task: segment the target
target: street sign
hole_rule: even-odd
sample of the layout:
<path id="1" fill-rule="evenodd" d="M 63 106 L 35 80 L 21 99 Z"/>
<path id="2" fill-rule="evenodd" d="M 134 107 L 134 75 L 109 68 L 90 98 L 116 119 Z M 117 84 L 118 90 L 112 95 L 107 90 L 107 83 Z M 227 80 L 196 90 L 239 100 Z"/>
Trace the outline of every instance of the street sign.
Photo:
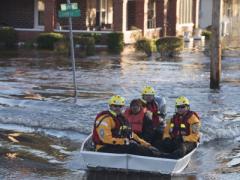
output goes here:
<path id="1" fill-rule="evenodd" d="M 66 11 L 67 9 L 67 4 L 61 4 L 60 7 L 61 7 L 61 11 Z"/>
<path id="2" fill-rule="evenodd" d="M 80 15 L 80 10 L 79 9 L 75 9 L 73 10 L 59 11 L 58 10 L 58 15 L 60 18 L 69 17 L 79 17 Z"/>
<path id="3" fill-rule="evenodd" d="M 69 3 L 67 4 L 61 4 L 61 9 L 62 10 L 58 11 L 58 15 L 60 18 L 69 17 L 79 17 L 80 15 L 80 10 L 78 8 L 78 3 Z"/>
<path id="4" fill-rule="evenodd" d="M 78 3 L 73 3 L 69 4 L 63 4 L 59 5 L 61 6 L 61 11 L 73 10 L 78 9 Z"/>
<path id="5" fill-rule="evenodd" d="M 71 3 L 71 9 L 73 10 L 78 9 L 78 3 Z"/>

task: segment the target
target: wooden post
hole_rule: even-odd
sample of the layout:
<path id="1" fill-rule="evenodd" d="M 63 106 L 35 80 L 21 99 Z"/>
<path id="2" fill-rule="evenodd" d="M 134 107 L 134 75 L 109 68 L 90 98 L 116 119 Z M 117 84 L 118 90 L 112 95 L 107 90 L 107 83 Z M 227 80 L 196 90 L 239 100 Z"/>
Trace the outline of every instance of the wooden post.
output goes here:
<path id="1" fill-rule="evenodd" d="M 210 88 L 213 89 L 218 89 L 220 88 L 221 70 L 221 41 L 220 32 L 221 20 L 222 4 L 222 0 L 213 0 L 212 19 L 212 29 L 211 48 L 211 56 L 210 75 Z"/>

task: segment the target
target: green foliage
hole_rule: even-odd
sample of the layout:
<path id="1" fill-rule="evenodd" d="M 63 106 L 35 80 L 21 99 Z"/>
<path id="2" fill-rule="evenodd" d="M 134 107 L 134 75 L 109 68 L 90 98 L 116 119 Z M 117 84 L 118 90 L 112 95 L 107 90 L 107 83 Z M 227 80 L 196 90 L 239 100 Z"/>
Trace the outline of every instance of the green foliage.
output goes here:
<path id="1" fill-rule="evenodd" d="M 69 54 L 69 43 L 65 38 L 64 40 L 60 40 L 55 43 L 54 46 L 54 51 L 58 53 L 59 54 Z"/>
<path id="2" fill-rule="evenodd" d="M 158 39 L 156 42 L 157 49 L 161 56 L 166 56 L 171 57 L 176 55 L 180 53 L 183 49 L 183 38 L 179 37 L 171 36 L 166 36 L 168 37 L 163 37 Z"/>
<path id="3" fill-rule="evenodd" d="M 154 43 L 152 43 L 153 41 L 144 38 L 144 39 L 137 40 L 135 44 L 135 47 L 137 50 L 145 52 L 147 55 L 147 56 L 151 56 L 153 51 L 154 47 L 153 48 Z"/>
<path id="4" fill-rule="evenodd" d="M 0 44 L 1 44 L 6 48 L 11 48 L 16 47 L 16 44 L 18 40 L 17 34 L 15 30 L 13 29 L 15 28 L 9 27 L 1 27 L 0 30 Z"/>
<path id="5" fill-rule="evenodd" d="M 209 40 L 211 37 L 211 33 L 212 35 L 211 31 L 207 30 L 204 30 L 201 35 L 206 37 L 204 38 L 207 40 Z"/>
<path id="6" fill-rule="evenodd" d="M 212 25 L 210 25 L 206 27 L 206 29 L 207 31 L 211 31 L 212 27 Z"/>
<path id="7" fill-rule="evenodd" d="M 93 32 L 88 32 L 90 33 L 76 33 L 78 34 L 74 37 L 90 37 L 94 38 L 95 44 L 100 44 L 102 39 L 102 34 Z"/>
<path id="8" fill-rule="evenodd" d="M 102 35 L 100 33 L 96 33 L 92 32 L 94 33 L 78 33 L 78 35 L 76 36 L 83 37 L 90 37 L 94 38 L 95 44 L 99 44 L 101 41 Z"/>
<path id="9" fill-rule="evenodd" d="M 83 51 L 86 56 L 90 56 L 95 54 L 95 41 L 94 37 L 89 37 L 75 36 L 74 39 L 75 40 L 75 44 L 79 44 L 80 46 L 80 50 Z"/>
<path id="10" fill-rule="evenodd" d="M 110 33 L 108 36 L 108 42 L 107 40 L 108 48 L 108 49 L 110 53 L 118 54 L 122 52 L 124 46 L 123 37 L 123 33 Z"/>
<path id="11" fill-rule="evenodd" d="M 59 33 L 55 33 L 51 32 L 53 33 L 42 33 L 38 36 L 37 40 L 38 48 L 42 49 L 46 49 L 53 50 L 54 48 L 55 43 L 61 40 L 64 40 L 65 36 Z"/>

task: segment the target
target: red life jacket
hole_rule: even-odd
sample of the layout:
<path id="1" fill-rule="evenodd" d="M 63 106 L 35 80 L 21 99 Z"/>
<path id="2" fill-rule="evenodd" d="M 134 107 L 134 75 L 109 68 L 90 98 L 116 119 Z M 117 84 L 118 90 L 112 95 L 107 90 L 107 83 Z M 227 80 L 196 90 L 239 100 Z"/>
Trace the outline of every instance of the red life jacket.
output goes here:
<path id="1" fill-rule="evenodd" d="M 157 103 L 153 100 L 152 102 L 146 104 L 147 110 L 151 111 L 153 114 L 152 119 L 153 123 L 153 127 L 155 128 L 159 126 L 158 125 L 160 124 L 160 119 L 158 114 L 159 112 Z"/>
<path id="2" fill-rule="evenodd" d="M 120 131 L 120 127 L 126 125 L 125 120 L 123 116 L 118 116 L 116 117 L 112 115 L 109 111 L 104 111 L 100 113 L 96 116 L 94 124 L 92 139 L 95 145 L 102 145 L 104 144 L 99 137 L 98 132 L 97 134 L 97 129 L 101 123 L 104 119 L 110 116 L 114 120 L 115 126 L 116 127 L 111 130 L 112 134 L 112 137 L 117 138 L 121 137 L 122 135 Z M 102 115 L 102 117 L 98 122 L 97 124 L 97 121 Z"/>
<path id="3" fill-rule="evenodd" d="M 137 133 L 137 134 L 142 132 L 144 117 L 146 111 L 145 108 L 142 108 L 138 114 L 134 114 L 132 113 L 130 108 L 127 108 L 124 114 L 124 115 L 130 124 L 132 128 L 133 132 Z"/>
<path id="4" fill-rule="evenodd" d="M 186 115 L 183 116 L 178 114 L 175 114 L 171 120 L 170 127 L 170 134 L 172 138 L 174 138 L 178 136 L 186 136 L 190 135 L 190 125 L 188 121 L 188 120 L 193 114 L 197 116 L 199 119 L 199 117 L 196 112 L 190 111 L 188 111 Z"/>

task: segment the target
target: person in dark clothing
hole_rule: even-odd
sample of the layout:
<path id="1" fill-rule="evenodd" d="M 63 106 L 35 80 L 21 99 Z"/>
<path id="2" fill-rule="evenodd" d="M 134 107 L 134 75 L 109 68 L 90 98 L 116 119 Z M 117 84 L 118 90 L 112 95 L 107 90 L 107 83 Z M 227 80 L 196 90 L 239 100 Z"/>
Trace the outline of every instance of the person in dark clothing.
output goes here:
<path id="1" fill-rule="evenodd" d="M 166 101 L 164 97 L 160 96 L 156 96 L 156 93 L 153 87 L 149 86 L 147 86 L 143 88 L 142 93 L 141 102 L 143 107 L 147 109 L 151 114 L 152 123 L 154 131 L 154 135 L 151 140 L 151 144 L 154 145 L 159 142 L 160 139 L 162 139 L 163 133 L 164 128 L 166 124 L 165 122 L 166 110 Z"/>

